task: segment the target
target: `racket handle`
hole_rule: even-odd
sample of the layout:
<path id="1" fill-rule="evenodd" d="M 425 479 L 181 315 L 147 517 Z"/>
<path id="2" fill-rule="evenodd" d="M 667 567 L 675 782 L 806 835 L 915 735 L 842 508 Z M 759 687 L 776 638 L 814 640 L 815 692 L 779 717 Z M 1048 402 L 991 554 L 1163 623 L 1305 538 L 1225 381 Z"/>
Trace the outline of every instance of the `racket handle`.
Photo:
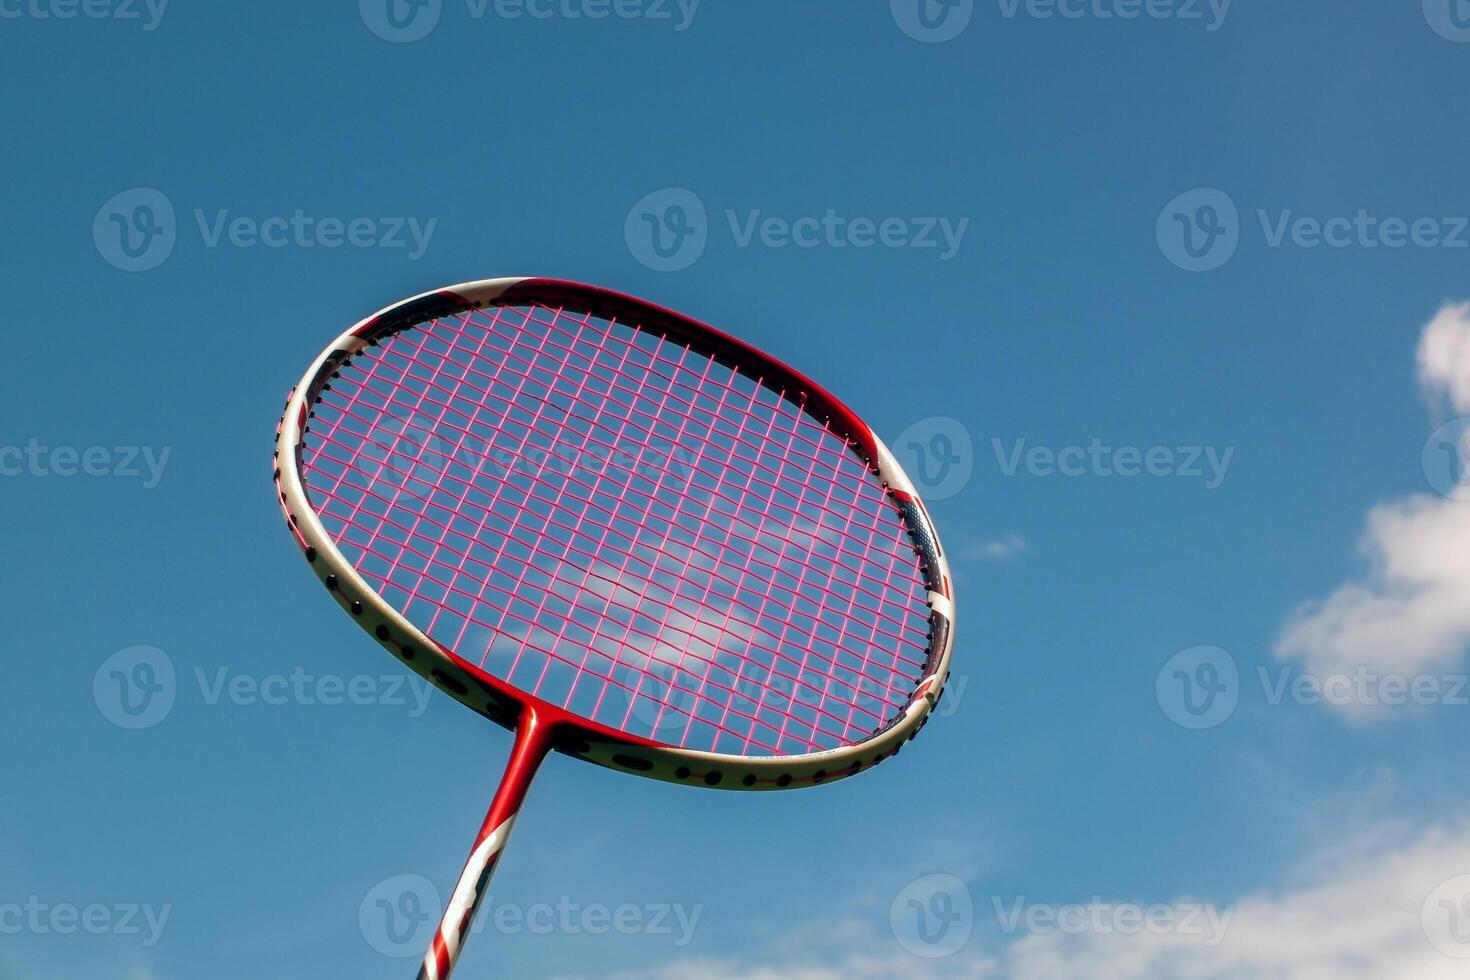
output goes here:
<path id="1" fill-rule="evenodd" d="M 477 912 L 486 894 L 489 881 L 535 774 L 550 748 L 554 724 L 540 717 L 533 707 L 527 705 L 517 728 L 515 743 L 505 773 L 467 863 L 458 881 L 419 974 L 419 980 L 448 980 L 456 964 Z"/>

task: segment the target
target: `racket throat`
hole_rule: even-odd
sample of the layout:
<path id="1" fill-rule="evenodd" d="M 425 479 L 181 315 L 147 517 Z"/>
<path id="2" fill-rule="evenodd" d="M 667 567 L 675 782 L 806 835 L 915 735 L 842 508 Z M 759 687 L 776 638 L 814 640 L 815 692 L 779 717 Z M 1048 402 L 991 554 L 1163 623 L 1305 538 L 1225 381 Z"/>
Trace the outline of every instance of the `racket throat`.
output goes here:
<path id="1" fill-rule="evenodd" d="M 514 745 L 499 787 L 478 836 L 473 850 L 457 883 L 419 975 L 419 980 L 447 980 L 457 962 L 476 915 L 488 891 L 489 883 L 535 774 L 551 748 L 558 722 L 527 704 L 516 729 Z"/>

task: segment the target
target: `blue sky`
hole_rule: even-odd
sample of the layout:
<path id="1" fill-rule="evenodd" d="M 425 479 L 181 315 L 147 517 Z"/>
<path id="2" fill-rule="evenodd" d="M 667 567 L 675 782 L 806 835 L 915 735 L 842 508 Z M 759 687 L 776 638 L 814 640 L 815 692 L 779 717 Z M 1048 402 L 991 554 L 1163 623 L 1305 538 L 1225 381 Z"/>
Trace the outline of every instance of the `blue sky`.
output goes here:
<path id="1" fill-rule="evenodd" d="M 1470 9 L 1460 0 L 1381 4 L 1088 0 L 864 3 L 527 0 L 320 4 L 0 0 L 1 270 L 11 331 L 0 448 L 0 537 L 11 682 L 0 691 L 0 732 L 12 753 L 0 805 L 0 978 L 407 977 L 414 968 L 413 913 L 451 885 L 510 745 L 510 735 L 406 682 L 404 672 L 316 591 L 269 495 L 268 443 L 285 394 L 326 340 L 386 302 L 449 283 L 501 275 L 551 275 L 616 287 L 717 323 L 822 379 L 929 479 L 930 508 L 956 561 L 959 641 L 947 710 L 896 763 L 812 792 L 750 796 L 655 784 L 554 757 L 543 772 L 496 878 L 490 919 L 461 966 L 466 977 L 705 980 L 787 976 L 1346 978 L 1460 976 L 1470 945 L 1470 802 L 1462 782 L 1470 608 L 1470 444 L 1470 274 L 1461 105 L 1470 75 Z"/>

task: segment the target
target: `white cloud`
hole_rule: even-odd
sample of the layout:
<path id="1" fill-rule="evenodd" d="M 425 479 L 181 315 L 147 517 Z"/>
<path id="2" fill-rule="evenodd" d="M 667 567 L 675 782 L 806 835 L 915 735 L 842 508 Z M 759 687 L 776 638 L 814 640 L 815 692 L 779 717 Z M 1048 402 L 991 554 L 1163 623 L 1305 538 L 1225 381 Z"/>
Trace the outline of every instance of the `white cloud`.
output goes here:
<path id="1" fill-rule="evenodd" d="M 902 950 L 887 930 L 885 909 L 863 918 L 804 924 L 757 954 L 729 959 L 688 959 L 654 968 L 604 975 L 604 980 L 881 980 L 897 977 L 942 980 L 1385 980 L 1462 980 L 1470 971 L 1470 960 L 1453 958 L 1449 953 L 1470 955 L 1470 942 L 1456 942 L 1450 916 L 1461 931 L 1470 924 L 1470 884 L 1446 892 L 1445 882 L 1470 871 L 1470 820 L 1424 829 L 1386 823 L 1361 836 L 1341 841 L 1300 868 L 1287 888 L 1264 890 L 1216 907 L 1229 914 L 1223 940 L 1211 947 L 1200 931 L 1153 934 L 1146 930 L 1106 931 L 1091 922 L 1066 934 L 1040 932 L 1010 939 L 999 933 L 995 904 L 979 885 L 971 885 L 978 927 L 967 945 L 950 957 L 923 960 Z M 1182 910 L 1198 902 L 1180 898 L 1171 907 Z M 1439 948 L 1425 928 L 1434 929 Z M 1459 911 L 1442 903 L 1449 898 Z"/>
<path id="2" fill-rule="evenodd" d="M 1340 586 L 1325 599 L 1305 605 L 1289 620 L 1276 647 L 1279 656 L 1298 660 L 1318 676 L 1353 672 L 1360 664 L 1383 673 L 1412 674 L 1448 666 L 1459 659 L 1470 637 L 1470 505 L 1454 500 L 1418 496 L 1377 506 L 1370 511 L 1360 547 L 1370 566 L 1368 575 Z"/>
<path id="3" fill-rule="evenodd" d="M 1296 661 L 1321 678 L 1366 670 L 1378 676 L 1393 675 L 1412 677 L 1457 665 L 1470 643 L 1470 503 L 1446 498 L 1415 496 L 1381 503 L 1370 510 L 1359 546 L 1368 566 L 1363 573 L 1337 587 L 1325 598 L 1304 604 L 1288 618 L 1275 647 L 1277 658 Z M 1470 411 L 1470 304 L 1448 305 L 1425 327 L 1418 350 L 1419 377 L 1426 398 L 1464 412 Z M 1365 705 L 1338 705 L 1359 718 L 1376 713 Z"/>
<path id="4" fill-rule="evenodd" d="M 1421 338 L 1417 354 L 1419 381 L 1428 396 L 1443 400 L 1458 414 L 1470 413 L 1470 303 L 1445 305 L 1425 329 Z"/>
<path id="5" fill-rule="evenodd" d="M 1011 534 L 999 539 L 975 542 L 960 549 L 960 558 L 967 560 L 981 560 L 1002 561 L 1010 559 L 1029 551 L 1029 544 L 1025 537 L 1019 534 Z"/>
<path id="6" fill-rule="evenodd" d="M 1381 834 L 1341 846 L 1317 863 L 1320 870 L 1289 891 L 1256 893 L 1237 902 L 1223 943 L 1206 948 L 1195 935 L 1124 935 L 1030 936 L 1013 945 L 1006 954 L 1008 980 L 1252 980 L 1447 980 L 1465 977 L 1468 965 L 1433 946 L 1424 928 L 1426 902 L 1432 916 L 1450 913 L 1429 900 L 1446 880 L 1470 869 L 1470 822 L 1425 830 L 1407 843 L 1397 834 Z M 1398 846 L 1384 848 L 1386 838 Z"/>

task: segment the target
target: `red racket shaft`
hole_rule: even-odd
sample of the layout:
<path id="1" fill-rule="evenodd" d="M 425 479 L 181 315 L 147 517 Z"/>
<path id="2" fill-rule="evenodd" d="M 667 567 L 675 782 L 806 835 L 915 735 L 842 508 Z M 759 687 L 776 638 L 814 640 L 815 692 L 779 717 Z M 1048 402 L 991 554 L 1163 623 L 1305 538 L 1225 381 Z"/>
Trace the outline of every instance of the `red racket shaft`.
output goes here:
<path id="1" fill-rule="evenodd" d="M 419 980 L 447 980 L 454 969 L 477 912 L 486 894 L 489 881 L 535 774 L 550 747 L 554 723 L 539 716 L 529 705 L 524 710 L 516 732 L 515 744 L 502 781 L 479 834 L 473 851 L 458 881 L 419 975 Z"/>

